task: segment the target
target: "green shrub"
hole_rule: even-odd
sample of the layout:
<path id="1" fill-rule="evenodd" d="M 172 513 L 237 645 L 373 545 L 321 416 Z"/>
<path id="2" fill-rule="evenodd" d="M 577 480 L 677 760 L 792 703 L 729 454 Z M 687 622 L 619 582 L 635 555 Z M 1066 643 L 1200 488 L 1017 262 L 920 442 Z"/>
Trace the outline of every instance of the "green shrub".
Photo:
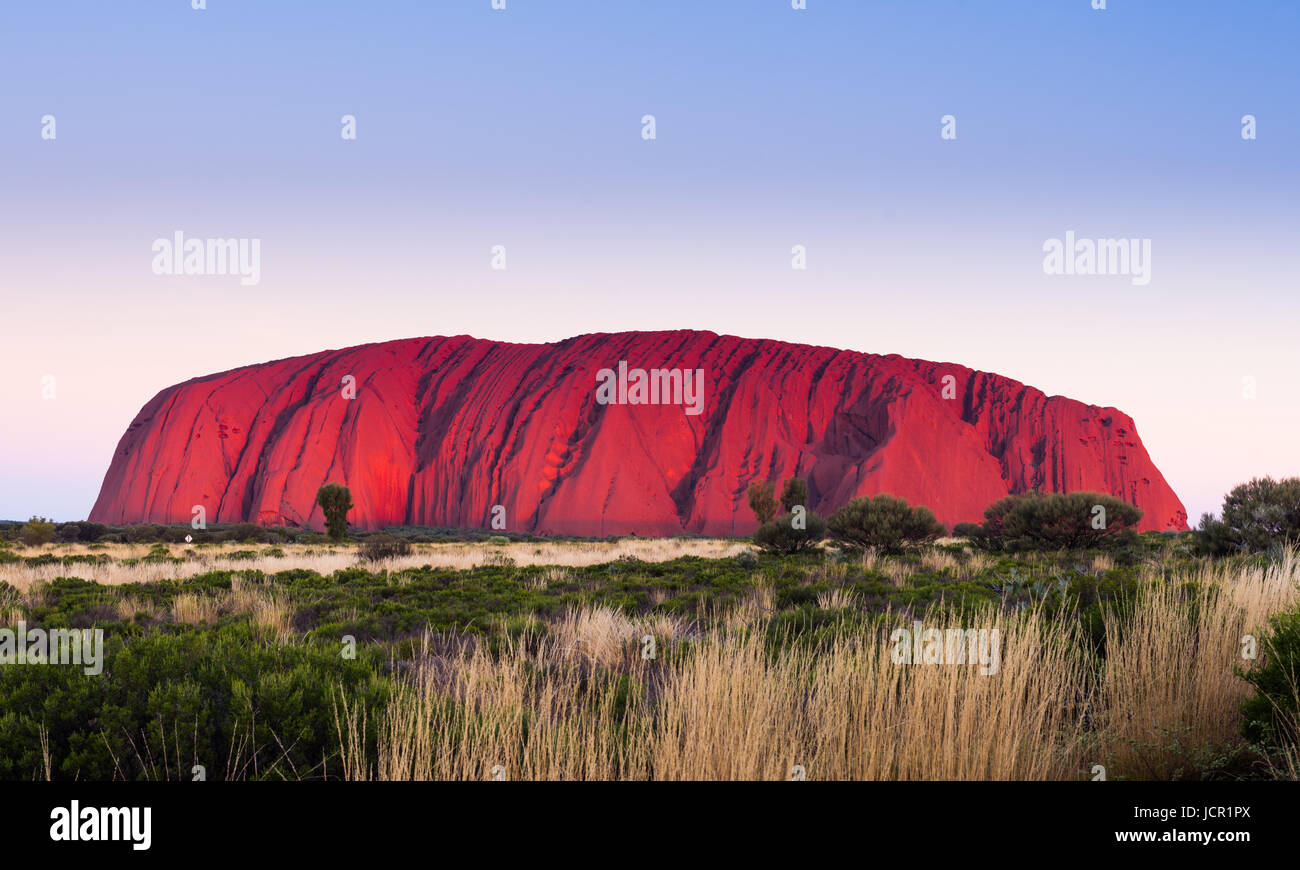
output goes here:
<path id="1" fill-rule="evenodd" d="M 1197 527 L 1194 531 L 1194 550 L 1199 555 L 1219 557 L 1231 555 L 1243 552 L 1245 548 L 1241 539 L 1228 524 L 1218 519 L 1212 513 L 1203 513 Z"/>
<path id="2" fill-rule="evenodd" d="M 266 543 L 267 531 L 255 523 L 241 522 L 233 525 L 217 536 L 218 541 L 240 543 Z"/>
<path id="3" fill-rule="evenodd" d="M 322 509 L 324 515 L 329 537 L 336 542 L 343 540 L 347 529 L 347 513 L 354 507 L 350 491 L 346 486 L 331 483 L 323 486 L 318 490 L 317 503 Z"/>
<path id="4" fill-rule="evenodd" d="M 1255 689 L 1256 695 L 1242 703 L 1243 735 L 1254 742 L 1265 746 L 1295 748 L 1300 741 L 1300 616 L 1300 606 L 1272 616 L 1267 634 L 1259 640 L 1258 655 L 1256 666 L 1240 675 Z"/>
<path id="5" fill-rule="evenodd" d="M 85 542 L 94 542 L 98 541 L 108 533 L 108 526 L 102 523 L 83 522 L 79 523 L 80 531 L 80 541 Z"/>
<path id="6" fill-rule="evenodd" d="M 783 512 L 788 514 L 792 513 L 795 506 L 809 507 L 809 495 L 806 482 L 802 478 L 794 477 L 786 481 L 781 495 L 780 502 Z"/>
<path id="7" fill-rule="evenodd" d="M 336 641 L 281 645 L 261 642 L 246 623 L 212 629 L 138 636 L 114 632 L 106 637 L 102 675 L 89 679 L 79 667 L 0 667 L 0 780 L 43 777 L 42 747 L 48 746 L 52 778 L 60 780 L 189 779 L 189 763 L 205 764 L 210 779 L 293 779 L 337 776 L 339 741 L 335 710 L 342 692 L 358 698 L 368 717 L 379 719 L 391 684 L 381 673 L 387 652 L 362 645 L 355 660 L 341 658 Z"/>
<path id="8" fill-rule="evenodd" d="M 786 513 L 759 527 L 753 537 L 754 543 L 766 552 L 786 554 L 799 552 L 813 548 L 824 538 L 827 526 L 825 521 L 813 514 L 807 512 L 804 517 L 805 528 L 799 529 L 794 527 L 792 514 Z"/>
<path id="9" fill-rule="evenodd" d="M 957 537 L 975 540 L 981 537 L 983 533 L 983 528 L 980 524 L 971 522 L 962 522 L 956 524 L 952 530 L 952 536 Z"/>
<path id="10" fill-rule="evenodd" d="M 856 550 L 872 548 L 888 552 L 898 551 L 904 544 L 921 542 L 939 537 L 945 530 L 929 509 L 923 506 L 910 507 L 906 500 L 885 493 L 872 497 L 862 497 L 852 500 L 830 517 L 827 524 L 832 537 L 845 549 Z"/>
<path id="11" fill-rule="evenodd" d="M 1279 481 L 1264 476 L 1239 485 L 1225 496 L 1221 520 L 1207 513 L 1202 516 L 1196 535 L 1197 552 L 1209 555 L 1222 555 L 1237 552 L 1266 552 L 1276 544 L 1300 541 L 1300 478 L 1286 478 Z"/>
<path id="12" fill-rule="evenodd" d="M 146 562 L 166 562 L 172 559 L 169 548 L 164 543 L 157 543 L 152 546 L 150 551 L 140 560 Z"/>
<path id="13" fill-rule="evenodd" d="M 374 562 L 409 555 L 411 551 L 409 543 L 390 534 L 378 533 L 367 537 L 361 546 L 359 552 L 360 557 L 366 560 Z"/>
<path id="14" fill-rule="evenodd" d="M 982 536 L 991 547 L 1011 550 L 1034 549 L 1078 549 L 1135 544 L 1138 538 L 1133 528 L 1143 515 L 1141 510 L 1113 496 L 1093 492 L 1047 493 L 1034 492 L 1002 498 L 986 509 Z"/>
<path id="15" fill-rule="evenodd" d="M 764 525 L 772 520 L 776 512 L 777 504 L 772 483 L 765 481 L 752 481 L 747 492 L 749 505 L 760 525 Z"/>
<path id="16" fill-rule="evenodd" d="M 200 530 L 196 530 L 186 526 L 173 526 L 165 528 L 161 538 L 160 539 L 168 543 L 186 543 L 185 538 L 188 536 L 194 539 L 199 539 L 207 536 Z"/>
<path id="17" fill-rule="evenodd" d="M 39 546 L 49 543 L 54 539 L 56 531 L 56 525 L 46 518 L 33 516 L 28 522 L 21 527 L 18 534 L 19 539 L 27 546 Z"/>
<path id="18" fill-rule="evenodd" d="M 165 531 L 165 526 L 150 524 L 140 524 L 127 527 L 121 536 L 126 543 L 148 543 L 160 541 Z"/>

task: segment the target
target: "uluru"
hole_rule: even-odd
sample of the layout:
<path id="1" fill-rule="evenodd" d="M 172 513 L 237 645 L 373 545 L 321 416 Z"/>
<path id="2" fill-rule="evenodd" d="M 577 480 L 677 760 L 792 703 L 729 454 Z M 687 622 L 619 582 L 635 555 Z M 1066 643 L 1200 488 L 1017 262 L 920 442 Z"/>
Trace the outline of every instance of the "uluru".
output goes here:
<path id="1" fill-rule="evenodd" d="M 988 504 L 1010 493 L 1092 491 L 1112 494 L 1142 509 L 1141 530 L 1187 529 L 1185 509 L 1144 448 L 1132 418 L 1118 410 L 1046 394 L 1015 380 L 953 364 L 685 330 L 584 335 L 549 344 L 507 343 L 460 336 L 395 340 L 251 365 L 165 388 L 141 409 L 119 442 L 89 519 L 109 523 L 188 523 L 200 506 L 207 521 L 324 527 L 314 496 L 324 482 L 344 483 L 354 495 L 350 523 L 363 529 L 402 525 L 488 528 L 495 511 L 510 532 L 583 535 L 748 535 L 757 526 L 745 496 L 750 481 L 804 477 L 812 511 L 827 515 L 855 496 L 887 492 L 930 507 L 944 524 L 979 520 Z"/>

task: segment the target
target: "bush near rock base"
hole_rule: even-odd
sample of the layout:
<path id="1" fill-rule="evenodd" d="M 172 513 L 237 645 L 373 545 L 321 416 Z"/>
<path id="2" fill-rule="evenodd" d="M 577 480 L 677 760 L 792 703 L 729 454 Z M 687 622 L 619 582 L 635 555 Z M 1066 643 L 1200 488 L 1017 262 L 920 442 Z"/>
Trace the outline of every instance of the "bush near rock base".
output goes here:
<path id="1" fill-rule="evenodd" d="M 863 497 L 852 500 L 830 517 L 827 524 L 831 535 L 842 548 L 852 550 L 872 548 L 885 552 L 898 552 L 905 544 L 918 543 L 939 537 L 946 531 L 930 509 L 923 506 L 912 507 L 903 499 L 887 494 L 871 497 Z"/>
<path id="2" fill-rule="evenodd" d="M 771 521 L 762 525 L 754 534 L 753 539 L 754 543 L 766 552 L 781 554 L 796 553 L 814 548 L 825 536 L 827 525 L 825 521 L 813 514 L 807 513 L 804 517 L 805 528 L 801 529 L 794 527 L 792 514 L 788 513 L 777 517 Z"/>
<path id="3" fill-rule="evenodd" d="M 1098 547 L 1132 545 L 1136 540 L 1135 526 L 1144 514 L 1141 510 L 1114 496 L 1092 492 L 1055 493 L 1045 494 L 1037 491 L 1003 498 L 987 508 L 981 533 L 976 542 L 989 549 L 1012 550 L 1039 549 L 1084 549 Z"/>

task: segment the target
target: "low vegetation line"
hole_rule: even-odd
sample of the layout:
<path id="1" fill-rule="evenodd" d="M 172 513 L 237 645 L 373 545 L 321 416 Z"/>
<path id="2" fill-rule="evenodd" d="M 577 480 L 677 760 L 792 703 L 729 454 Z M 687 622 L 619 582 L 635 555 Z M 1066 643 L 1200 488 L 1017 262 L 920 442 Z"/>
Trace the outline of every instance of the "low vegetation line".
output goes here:
<path id="1" fill-rule="evenodd" d="M 1293 554 L 1200 556 L 1193 536 L 1146 533 L 1120 548 L 990 550 L 965 539 L 938 538 L 894 548 L 817 546 L 792 553 L 766 553 L 745 542 L 692 539 L 573 542 L 418 543 L 380 551 L 346 543 L 5 543 L 0 550 L 0 660 L 25 628 L 101 633 L 102 659 L 96 667 L 8 662 L 0 668 L 0 779 L 190 779 L 197 768 L 209 779 L 1148 779 L 1295 778 L 1300 563 Z"/>

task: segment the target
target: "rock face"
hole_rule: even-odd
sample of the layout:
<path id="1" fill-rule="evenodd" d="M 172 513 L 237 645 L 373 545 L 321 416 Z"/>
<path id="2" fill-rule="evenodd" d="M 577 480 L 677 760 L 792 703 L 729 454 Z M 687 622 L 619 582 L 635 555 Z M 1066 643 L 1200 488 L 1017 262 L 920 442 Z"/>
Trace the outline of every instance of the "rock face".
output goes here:
<path id="1" fill-rule="evenodd" d="M 944 523 L 980 520 L 987 504 L 1011 492 L 1092 490 L 1112 494 L 1143 509 L 1142 529 L 1186 529 L 1186 510 L 1147 455 L 1131 418 L 1119 411 L 1047 395 L 1013 380 L 951 364 L 688 331 L 584 335 L 554 344 L 509 344 L 461 336 L 398 340 L 248 366 L 164 389 L 141 410 L 119 443 L 89 519 L 107 523 L 190 522 L 195 506 L 203 506 L 207 521 L 324 526 L 314 495 L 326 481 L 350 486 L 355 506 L 348 521 L 359 528 L 410 525 L 488 528 L 499 504 L 509 531 L 585 535 L 750 534 L 756 526 L 745 493 L 752 479 L 806 478 L 812 510 L 825 516 L 854 496 L 888 492 L 930 507 Z M 703 394 L 696 413 L 665 385 L 658 404 L 616 403 L 639 398 L 637 368 L 701 371 Z M 616 383 L 620 360 L 628 363 L 627 389 Z M 602 368 L 612 389 L 598 397 Z"/>

